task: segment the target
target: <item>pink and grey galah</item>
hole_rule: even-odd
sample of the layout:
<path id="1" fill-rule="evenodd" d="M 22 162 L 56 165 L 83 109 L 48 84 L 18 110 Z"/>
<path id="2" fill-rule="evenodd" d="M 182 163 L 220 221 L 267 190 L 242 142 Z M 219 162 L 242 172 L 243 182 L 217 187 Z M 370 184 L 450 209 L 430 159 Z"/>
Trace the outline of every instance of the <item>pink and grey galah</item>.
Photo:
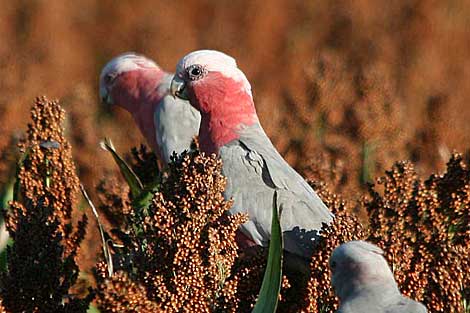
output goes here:
<path id="1" fill-rule="evenodd" d="M 315 192 L 308 184 L 282 157 L 273 145 L 261 126 L 254 105 L 250 84 L 244 74 L 238 67 L 235 59 L 221 52 L 210 50 L 200 50 L 188 54 L 179 61 L 171 86 L 172 94 L 182 99 L 187 99 L 201 114 L 201 124 L 199 134 L 200 149 L 207 153 L 216 153 L 223 160 L 223 173 L 227 178 L 225 198 L 235 200 L 229 213 L 247 212 L 250 220 L 241 226 L 241 231 L 257 245 L 267 246 L 270 238 L 272 211 L 273 205 L 277 205 L 284 239 L 284 249 L 298 256 L 309 259 L 313 252 L 318 233 L 324 223 L 331 223 L 333 216 Z"/>
<path id="2" fill-rule="evenodd" d="M 168 93 L 173 75 L 165 72 L 153 61 L 143 56 L 130 52 L 118 56 L 108 62 L 102 70 L 100 77 L 100 97 L 103 102 L 110 105 L 117 105 L 130 112 L 143 135 L 164 164 L 168 163 L 173 152 L 180 153 L 185 150 L 189 150 L 193 139 L 198 134 L 200 122 L 200 114 L 187 101 L 176 99 Z"/>
<path id="3" fill-rule="evenodd" d="M 427 309 L 424 305 L 402 295 L 395 280 L 394 276 L 383 255 L 384 251 L 375 245 L 364 241 L 351 241 L 341 245 L 334 250 L 329 261 L 331 272 L 331 281 L 333 288 L 341 303 L 337 313 L 363 313 L 367 312 L 382 313 L 426 313 Z"/>

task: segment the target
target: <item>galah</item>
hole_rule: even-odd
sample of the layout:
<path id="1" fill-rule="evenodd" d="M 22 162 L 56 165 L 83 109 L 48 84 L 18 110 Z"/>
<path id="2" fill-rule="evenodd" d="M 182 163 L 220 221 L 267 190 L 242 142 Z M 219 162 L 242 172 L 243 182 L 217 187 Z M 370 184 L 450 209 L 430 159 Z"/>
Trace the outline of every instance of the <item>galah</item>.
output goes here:
<path id="1" fill-rule="evenodd" d="M 173 152 L 180 153 L 185 150 L 189 150 L 193 139 L 199 133 L 200 115 L 187 101 L 176 99 L 169 94 L 169 88 L 173 75 L 165 72 L 153 61 L 141 55 L 133 53 L 126 53 L 116 57 L 107 63 L 102 70 L 100 77 L 100 97 L 103 102 L 110 105 L 118 105 L 131 113 L 140 130 L 154 151 L 164 164 L 168 163 Z"/>
<path id="2" fill-rule="evenodd" d="M 330 259 L 331 279 L 334 290 L 340 301 L 339 313 L 363 313 L 367 312 L 382 313 L 397 313 L 401 312 L 414 313 L 423 313 L 427 312 L 425 306 L 420 303 L 406 297 L 401 294 L 393 275 L 383 255 L 383 251 L 378 247 L 370 243 L 363 241 L 351 241 L 341 245 L 334 250 Z"/>
<path id="3" fill-rule="evenodd" d="M 180 60 L 171 86 L 172 94 L 189 101 L 201 114 L 201 124 L 199 132 L 200 149 L 204 152 L 217 154 L 223 162 L 223 173 L 227 179 L 225 198 L 235 200 L 230 213 L 247 212 L 249 221 L 241 226 L 241 232 L 255 244 L 265 246 L 269 244 L 271 229 L 271 221 L 273 206 L 279 211 L 284 241 L 284 250 L 309 260 L 314 250 L 314 244 L 323 223 L 330 223 L 333 216 L 311 187 L 282 157 L 273 145 L 260 124 L 254 105 L 250 84 L 243 72 L 238 68 L 235 59 L 221 52 L 210 50 L 201 50 L 190 53 Z"/>

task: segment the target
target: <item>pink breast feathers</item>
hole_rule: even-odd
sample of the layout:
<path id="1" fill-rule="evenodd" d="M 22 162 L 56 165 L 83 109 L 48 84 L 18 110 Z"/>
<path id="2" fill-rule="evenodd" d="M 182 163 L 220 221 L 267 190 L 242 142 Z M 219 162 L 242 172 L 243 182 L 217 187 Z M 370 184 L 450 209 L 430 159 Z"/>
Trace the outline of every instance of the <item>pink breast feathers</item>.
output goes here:
<path id="1" fill-rule="evenodd" d="M 201 125 L 199 135 L 201 150 L 207 153 L 217 153 L 219 148 L 235 139 L 239 138 L 238 132 L 242 127 L 253 125 L 258 119 L 251 94 L 244 84 L 242 80 L 239 81 L 216 72 L 209 72 L 204 79 L 190 83 L 188 92 L 191 104 L 201 112 Z"/>

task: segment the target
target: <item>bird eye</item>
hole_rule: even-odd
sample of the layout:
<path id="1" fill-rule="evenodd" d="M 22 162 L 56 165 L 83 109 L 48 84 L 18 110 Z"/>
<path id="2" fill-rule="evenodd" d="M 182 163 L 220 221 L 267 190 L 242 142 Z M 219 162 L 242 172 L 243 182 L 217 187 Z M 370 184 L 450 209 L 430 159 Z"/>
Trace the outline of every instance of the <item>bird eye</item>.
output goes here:
<path id="1" fill-rule="evenodd" d="M 105 81 L 108 85 L 110 83 L 115 79 L 116 75 L 115 73 L 110 73 L 106 75 L 105 77 Z"/>
<path id="2" fill-rule="evenodd" d="M 196 65 L 198 64 L 190 66 L 187 71 L 188 72 L 188 76 L 190 80 L 197 80 L 201 78 L 205 75 L 206 72 L 204 68 L 200 65 Z"/>
<path id="3" fill-rule="evenodd" d="M 201 73 L 201 69 L 199 68 L 193 68 L 191 71 L 191 75 L 195 76 L 199 76 Z"/>

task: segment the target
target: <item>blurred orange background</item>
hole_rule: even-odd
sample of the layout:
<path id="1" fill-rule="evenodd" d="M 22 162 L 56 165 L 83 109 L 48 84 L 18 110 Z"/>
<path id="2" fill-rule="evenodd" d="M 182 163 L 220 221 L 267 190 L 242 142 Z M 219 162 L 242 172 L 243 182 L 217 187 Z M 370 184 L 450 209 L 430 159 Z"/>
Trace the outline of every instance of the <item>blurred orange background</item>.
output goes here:
<path id="1" fill-rule="evenodd" d="M 252 84 L 257 108 L 262 124 L 277 147 L 290 163 L 305 174 L 324 181 L 335 191 L 350 199 L 360 198 L 365 183 L 380 175 L 396 161 L 406 159 L 414 161 L 422 175 L 441 170 L 454 149 L 465 153 L 470 142 L 470 1 L 416 1 L 412 0 L 382 1 L 371 0 L 343 1 L 324 0 L 218 1 L 130 1 L 92 0 L 76 1 L 44 0 L 16 1 L 0 0 L 0 133 L 2 137 L 0 145 L 4 161 L 0 167 L 0 184 L 9 180 L 13 166 L 6 155 L 14 148 L 10 139 L 20 136 L 29 120 L 29 109 L 35 97 L 44 94 L 51 98 L 59 98 L 68 115 L 67 129 L 82 182 L 91 190 L 106 175 L 118 175 L 112 159 L 98 146 L 104 136 L 111 137 L 119 151 L 124 152 L 144 140 L 127 112 L 103 107 L 98 100 L 98 76 L 103 65 L 113 57 L 125 51 L 139 52 L 153 59 L 166 70 L 173 71 L 177 60 L 192 50 L 206 48 L 220 50 L 234 56 Z"/>

